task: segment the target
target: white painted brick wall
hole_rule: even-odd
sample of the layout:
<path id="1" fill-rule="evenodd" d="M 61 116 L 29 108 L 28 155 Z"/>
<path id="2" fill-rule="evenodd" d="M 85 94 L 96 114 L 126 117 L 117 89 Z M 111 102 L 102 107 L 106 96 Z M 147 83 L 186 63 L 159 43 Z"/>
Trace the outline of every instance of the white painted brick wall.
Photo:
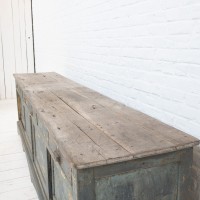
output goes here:
<path id="1" fill-rule="evenodd" d="M 108 96 L 161 120 L 166 123 L 200 138 L 200 0 L 194 0 L 85 0 L 87 1 L 77 0 L 73 1 L 67 0 L 34 0 L 33 3 L 36 61 L 36 67 L 37 71 L 57 71 L 74 80 L 83 84 Z"/>

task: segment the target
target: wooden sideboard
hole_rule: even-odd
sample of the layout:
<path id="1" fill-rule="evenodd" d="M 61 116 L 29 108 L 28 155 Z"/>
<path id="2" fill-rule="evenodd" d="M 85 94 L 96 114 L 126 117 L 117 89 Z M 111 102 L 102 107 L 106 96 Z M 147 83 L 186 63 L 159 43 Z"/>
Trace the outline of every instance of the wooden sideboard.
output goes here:
<path id="1" fill-rule="evenodd" d="M 193 146 L 199 144 L 199 140 L 140 112 L 119 103 L 92 90 L 70 80 L 58 74 L 53 73 L 19 74 L 15 74 L 19 118 L 18 125 L 18 131 L 21 137 L 24 149 L 26 153 L 32 179 L 40 200 L 191 200 L 188 194 L 189 186 L 190 169 L 192 164 Z"/>

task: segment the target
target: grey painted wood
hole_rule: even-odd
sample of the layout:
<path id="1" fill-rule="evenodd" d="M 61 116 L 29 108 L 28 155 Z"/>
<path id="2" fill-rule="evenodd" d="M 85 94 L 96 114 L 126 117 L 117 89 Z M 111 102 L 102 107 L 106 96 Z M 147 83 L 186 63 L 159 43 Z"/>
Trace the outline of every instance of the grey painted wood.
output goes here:
<path id="1" fill-rule="evenodd" d="M 110 177 L 105 177 L 95 180 L 95 191 L 97 200 L 103 200 L 107 199 L 112 200 L 131 200 L 135 199 L 140 200 L 147 200 L 151 199 L 158 200 L 166 200 L 176 199 L 177 189 L 177 182 L 178 164 L 174 163 L 169 165 L 163 166 L 153 167 L 155 168 L 139 169 L 139 170 L 115 175 Z"/>
<path id="2" fill-rule="evenodd" d="M 32 182 L 34 185 L 37 192 L 38 196 L 40 200 L 47 200 L 47 197 L 44 191 L 43 192 L 43 187 L 40 181 L 40 179 L 37 173 L 36 172 L 35 166 L 33 164 L 31 156 L 30 149 L 28 149 L 28 144 L 27 146 L 26 140 L 24 136 L 25 134 L 23 126 L 21 122 L 19 122 L 17 123 L 18 127 L 18 133 L 20 134 L 22 141 L 24 149 L 24 150 L 26 153 L 26 157 L 28 162 L 29 168 L 30 173 Z"/>
<path id="3" fill-rule="evenodd" d="M 191 149 L 189 149 L 185 154 L 181 155 L 179 170 L 179 174 L 178 175 L 179 179 L 179 183 L 178 198 L 176 199 L 180 200 L 184 199 L 186 200 L 191 198 L 189 190 L 191 174 L 192 165 L 193 155 L 193 150 Z"/>
<path id="4" fill-rule="evenodd" d="M 198 146 L 194 148 L 193 159 L 192 174 L 190 186 L 190 191 L 192 198 L 192 199 L 196 200 L 200 200 L 200 146 Z"/>
<path id="5" fill-rule="evenodd" d="M 192 148 L 199 143 L 199 140 L 182 132 L 160 122 L 144 114 L 127 107 L 61 76 L 55 73 L 43 73 L 37 74 L 15 75 L 17 88 L 19 120 L 18 124 L 19 130 L 28 159 L 33 181 L 41 199 L 58 200 L 102 200 L 106 199 L 113 200 L 188 200 L 189 196 L 188 189 L 190 172 L 192 160 Z"/>

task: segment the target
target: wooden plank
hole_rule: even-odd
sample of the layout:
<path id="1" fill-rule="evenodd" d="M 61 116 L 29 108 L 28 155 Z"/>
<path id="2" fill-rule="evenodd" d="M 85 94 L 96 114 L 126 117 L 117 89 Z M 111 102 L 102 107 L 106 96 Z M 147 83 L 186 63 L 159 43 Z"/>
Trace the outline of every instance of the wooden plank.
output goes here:
<path id="1" fill-rule="evenodd" d="M 125 106 L 117 102 L 98 93 L 90 89 L 83 87 L 73 87 L 76 88 L 72 91 L 77 92 L 79 96 L 84 96 L 89 99 L 93 99 L 96 104 L 99 104 L 112 112 L 117 112 L 128 120 L 133 121 L 142 125 L 142 127 L 155 130 L 157 132 L 158 130 L 162 132 L 163 135 L 164 133 L 166 138 L 167 136 L 169 140 L 172 139 L 173 141 L 173 137 L 175 133 L 178 134 L 178 140 L 188 141 L 189 138 L 193 139 L 195 139 L 190 136 L 186 134 L 182 134 L 182 132 L 175 129 L 159 121 L 140 112 Z M 65 78 L 62 76 L 55 73 L 48 73 L 49 76 L 53 77 L 62 82 L 66 82 L 68 86 L 69 85 L 74 85 L 74 82 L 70 80 Z M 64 86 L 61 90 L 65 90 Z"/>
<path id="2" fill-rule="evenodd" d="M 73 155 L 69 155 L 74 161 L 75 164 L 81 164 L 83 159 L 89 161 L 93 163 L 95 161 L 102 164 L 102 162 L 106 163 L 104 156 L 106 159 L 120 157 L 127 160 L 129 156 L 132 160 L 132 156 L 130 157 L 130 153 L 125 150 L 111 140 L 105 135 L 103 135 L 90 124 L 85 122 L 84 118 L 79 116 L 57 97 L 51 93 L 47 92 L 37 92 L 37 98 L 34 91 L 34 96 L 29 94 L 30 98 L 35 100 L 34 105 L 37 110 L 42 112 L 37 114 L 40 119 L 44 119 L 45 123 L 50 131 L 53 132 L 57 131 L 59 126 L 60 133 L 54 136 L 58 141 L 58 138 L 63 140 L 59 144 L 65 147 L 65 153 Z M 63 119 L 64 117 L 66 120 L 63 124 Z M 75 121 L 76 117 L 78 119 L 76 124 L 76 119 Z M 45 105 L 47 108 L 44 109 Z M 86 153 L 84 153 L 84 148 L 85 150 Z M 52 126 L 47 125 L 51 124 Z M 48 98 L 48 102 L 46 98 Z"/>
<path id="3" fill-rule="evenodd" d="M 26 88 L 26 90 L 40 90 L 49 89 L 52 87 L 60 87 L 68 89 L 68 88 L 83 87 L 83 86 L 63 77 L 64 76 L 58 75 L 59 74 L 52 72 L 48 72 L 50 73 L 32 73 L 26 74 L 26 76 L 23 75 L 25 74 L 14 74 L 14 78 L 15 77 L 17 82 L 20 86 L 22 88 Z"/>
<path id="4" fill-rule="evenodd" d="M 66 106 L 65 104 L 52 94 L 47 92 L 45 93 L 38 93 L 37 96 L 38 96 L 37 101 L 35 106 L 36 106 L 40 111 L 39 106 L 41 106 L 42 112 L 37 113 L 45 122 L 46 126 L 50 132 L 52 132 L 55 139 L 60 145 L 65 147 L 65 152 L 67 148 L 67 153 L 75 164 L 80 163 L 83 161 L 81 160 L 86 160 L 92 162 L 98 161 L 100 160 L 104 161 L 105 159 L 100 153 L 100 147 L 91 140 L 84 132 L 80 130 L 77 126 L 70 122 L 68 118 L 67 117 L 63 124 L 63 116 L 61 112 Z M 52 96 L 51 101 L 47 101 L 46 97 Z M 48 106 L 44 108 L 44 104 L 47 104 L 48 102 Z M 53 98 L 55 99 L 53 102 Z M 45 97 L 44 99 L 42 96 Z M 41 105 L 42 102 L 42 107 Z"/>
<path id="5" fill-rule="evenodd" d="M 199 143 L 199 140 L 182 132 L 177 130 L 133 109 L 126 107 L 119 103 L 74 83 L 74 82 L 53 73 L 42 73 L 37 75 L 22 75 L 17 75 L 16 78 L 20 86 L 26 87 L 25 97 L 30 102 L 42 123 L 48 128 L 49 136 L 55 139 L 57 144 L 71 161 L 73 163 L 80 168 L 102 165 L 108 163 L 117 162 L 165 153 L 191 147 Z M 37 88 L 29 86 L 35 81 L 38 83 Z M 45 81 L 49 77 L 49 82 L 46 86 Z M 36 79 L 42 76 L 42 81 Z"/>
<path id="6" fill-rule="evenodd" d="M 45 74 L 48 75 L 50 77 L 51 77 L 56 80 L 60 83 L 63 83 L 67 86 L 71 88 L 75 88 L 78 87 L 82 88 L 83 86 L 80 84 L 69 79 L 68 79 L 65 77 L 61 75 L 54 72 L 49 72 Z"/>
<path id="7" fill-rule="evenodd" d="M 120 114 L 124 118 L 129 121 L 133 123 L 138 124 L 144 129 L 148 130 L 150 135 L 154 133 L 153 137 L 165 137 L 165 139 L 175 144 L 181 142 L 186 143 L 195 139 L 191 136 L 178 130 L 151 117 L 139 111 L 135 110 L 107 97 L 96 92 L 88 88 L 82 87 L 84 88 L 76 88 L 72 91 L 75 92 L 79 95 L 83 96 L 88 99 L 93 100 L 95 103 L 100 105 L 104 107 L 111 112 L 114 112 Z"/>
<path id="8" fill-rule="evenodd" d="M 47 127 L 51 127 L 53 122 L 51 121 L 54 120 L 55 124 L 56 127 L 52 130 L 50 130 L 54 133 L 58 132 L 56 131 L 57 126 L 61 126 L 60 128 L 66 125 L 67 124 L 63 123 L 63 118 L 68 119 L 83 130 L 86 134 L 94 140 L 98 141 L 97 144 L 101 147 L 100 152 L 103 153 L 102 149 L 107 152 L 111 151 L 113 141 L 108 137 L 104 140 L 103 138 L 101 144 L 101 140 L 98 139 L 106 134 L 103 133 L 93 125 L 89 123 L 89 126 L 87 126 L 88 122 L 82 117 L 76 113 L 71 109 L 71 110 L 64 104 L 60 102 L 57 98 L 46 91 L 47 92 L 43 92 L 33 93 L 39 97 L 40 97 L 40 102 L 37 98 L 37 105 L 35 105 L 38 110 L 39 106 L 43 111 L 43 120 L 44 118 L 46 123 L 49 120 Z M 118 161 L 123 158 L 128 160 L 128 159 L 125 154 L 122 155 L 118 154 L 117 156 L 117 150 L 116 153 L 111 156 L 110 155 L 106 157 L 105 154 L 103 154 L 108 163 L 109 159 L 114 157 L 118 159 Z M 86 103 L 86 107 L 91 108 L 91 104 Z M 51 112 L 49 108 L 53 105 L 54 109 Z M 79 109 L 83 106 L 79 101 Z M 94 131 L 90 131 L 89 127 L 90 128 L 92 128 L 92 126 Z M 68 139 L 67 141 L 71 142 L 72 138 L 70 140 Z M 46 105 L 47 109 L 44 108 L 44 105 Z M 159 143 L 160 144 L 163 148 L 163 144 Z M 67 147 L 65 143 L 65 148 L 67 149 Z M 99 161 L 96 161 L 96 166 L 98 162 Z M 49 101 L 46 101 L 48 97 Z M 66 150 L 66 153 L 70 151 Z M 82 163 L 79 160 L 79 164 Z M 34 96 L 35 97 L 31 97 L 31 99 L 36 97 Z M 64 133 L 59 133 L 61 134 L 59 135 L 64 134 Z M 110 148 L 109 151 L 108 151 L 108 147 Z M 112 161 L 109 162 L 115 162 L 111 159 Z M 62 106 L 60 107 L 60 109 L 58 105 Z M 96 107 L 95 111 L 98 108 Z M 35 101 L 36 103 L 36 99 L 34 99 Z M 72 148 L 74 147 L 70 147 L 70 149 Z M 126 154 L 129 155 L 130 157 L 130 154 Z M 141 147 L 141 145 L 138 146 Z M 69 130 L 69 125 L 68 128 Z M 99 135 L 98 133 L 99 130 Z M 101 163 L 102 165 L 102 160 Z M 65 128 L 64 131 L 65 132 Z"/>
<path id="9" fill-rule="evenodd" d="M 95 104 L 95 102 L 84 97 L 72 91 L 57 90 L 52 92 L 64 101 L 64 102 L 75 110 L 86 119 L 89 121 L 99 129 L 103 131 L 107 135 L 122 146 L 128 151 L 134 154 L 138 153 L 145 149 L 156 148 L 160 148 L 165 146 L 162 142 L 156 143 L 153 138 L 149 135 L 136 124 L 136 126 L 132 126 L 133 122 L 129 122 L 119 115 L 113 112 L 107 112 L 107 109 L 98 104 Z M 170 144 L 166 144 L 169 146 Z"/>
<path id="10" fill-rule="evenodd" d="M 87 98 L 71 90 L 56 90 L 52 92 L 63 100 L 63 101 L 86 119 L 95 125 L 99 129 L 105 133 L 111 138 L 122 146 L 127 150 L 137 157 L 154 154 L 165 151 L 175 150 L 176 148 L 180 148 L 193 142 L 198 141 L 194 138 L 168 126 L 163 126 L 162 129 L 156 128 L 149 126 L 144 127 L 144 123 L 142 122 L 146 119 L 141 118 L 138 120 L 134 120 L 134 115 L 130 115 L 130 117 L 133 117 L 133 120 L 127 120 L 123 113 L 119 113 L 112 111 L 114 110 L 103 107 L 89 98 Z M 172 137 L 168 139 L 168 134 Z M 162 135 L 162 131 L 164 132 Z M 156 124 L 153 125 L 156 126 Z"/>
<path id="11" fill-rule="evenodd" d="M 56 121 L 60 124 L 64 124 L 61 126 L 65 126 L 65 121 L 64 123 L 62 119 L 64 119 L 68 120 L 74 125 L 78 128 L 79 131 L 82 131 L 82 134 L 87 136 L 91 141 L 93 143 L 98 146 L 98 150 L 101 155 L 107 160 L 112 159 L 112 163 L 114 158 L 128 159 L 132 159 L 132 156 L 130 156 L 130 152 L 127 151 L 121 146 L 108 137 L 108 136 L 98 129 L 93 125 L 87 121 L 81 116 L 68 106 L 57 98 L 52 94 L 47 92 L 42 92 L 44 93 L 37 93 L 37 96 L 41 98 L 41 102 L 44 102 L 45 104 L 49 103 L 45 101 L 45 100 L 47 96 L 52 96 L 51 100 L 51 104 L 47 104 L 49 105 L 47 110 L 45 109 L 44 108 L 45 117 L 48 112 L 52 105 L 53 107 L 60 111 L 56 115 L 56 111 L 54 109 L 54 115 L 53 119 L 56 120 L 59 116 L 61 121 Z M 59 104 L 55 104 L 55 102 L 52 102 L 52 98 L 55 98 Z M 48 120 L 49 116 L 48 116 L 44 119 Z M 66 141 L 68 142 L 72 141 L 70 140 L 71 141 Z"/>
<path id="12" fill-rule="evenodd" d="M 46 85 L 50 84 L 54 84 L 58 82 L 57 80 L 51 77 L 44 73 L 39 73 L 37 74 L 32 73 L 26 74 L 26 76 L 23 75 L 25 74 L 15 74 L 14 77 L 15 77 L 18 84 L 20 84 L 21 88 L 32 86 L 37 86 L 41 85 L 41 87 L 44 83 Z"/>

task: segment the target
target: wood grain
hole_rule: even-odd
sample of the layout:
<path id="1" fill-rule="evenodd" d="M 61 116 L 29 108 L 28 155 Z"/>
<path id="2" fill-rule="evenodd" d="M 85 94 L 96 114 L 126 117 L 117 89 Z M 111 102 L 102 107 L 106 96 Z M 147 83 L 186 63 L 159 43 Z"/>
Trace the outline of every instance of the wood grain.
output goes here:
<path id="1" fill-rule="evenodd" d="M 33 112 L 37 112 L 38 116 L 49 132 L 49 138 L 53 138 L 59 146 L 62 155 L 67 157 L 73 165 L 79 168 L 84 168 L 97 166 L 129 160 L 176 151 L 182 149 L 191 147 L 195 145 L 199 144 L 199 140 L 191 136 L 150 117 L 140 112 L 125 106 L 98 93 L 80 85 L 55 73 L 49 73 L 29 74 L 25 75 L 21 74 L 15 75 L 16 81 L 19 86 L 24 89 L 24 96 L 33 108 Z"/>

